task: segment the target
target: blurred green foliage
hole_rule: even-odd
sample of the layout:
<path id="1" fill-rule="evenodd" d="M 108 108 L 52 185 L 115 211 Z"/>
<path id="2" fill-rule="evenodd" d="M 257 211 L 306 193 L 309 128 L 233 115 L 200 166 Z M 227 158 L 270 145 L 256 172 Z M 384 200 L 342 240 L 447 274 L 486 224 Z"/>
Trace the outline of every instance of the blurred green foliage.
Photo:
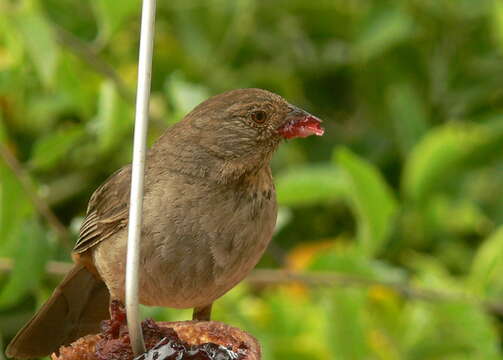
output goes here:
<path id="1" fill-rule="evenodd" d="M 159 2 L 152 89 L 150 142 L 207 96 L 237 87 L 261 87 L 275 91 L 325 120 L 326 136 L 284 143 L 274 159 L 281 222 L 274 244 L 259 266 L 306 271 L 330 271 L 366 279 L 365 286 L 241 285 L 216 303 L 215 318 L 246 329 L 260 339 L 266 359 L 502 359 L 502 313 L 496 305 L 503 297 L 503 122 L 503 6 L 501 0 L 275 0 L 172 0 Z M 4 345 L 50 293 L 59 279 L 44 271 L 48 260 L 69 261 L 69 245 L 32 199 L 37 196 L 50 207 L 74 240 L 90 194 L 107 176 L 130 159 L 138 40 L 139 0 L 58 1 L 54 0 L 0 0 L 0 139 L 3 153 L 13 153 L 21 164 L 18 173 L 0 159 L 0 259 L 13 259 L 13 270 L 0 274 L 0 333 Z M 187 319 L 189 313 L 165 309 L 145 309 L 146 313 L 159 319 Z M 391 286 L 386 283 L 422 288 L 426 295 Z"/>

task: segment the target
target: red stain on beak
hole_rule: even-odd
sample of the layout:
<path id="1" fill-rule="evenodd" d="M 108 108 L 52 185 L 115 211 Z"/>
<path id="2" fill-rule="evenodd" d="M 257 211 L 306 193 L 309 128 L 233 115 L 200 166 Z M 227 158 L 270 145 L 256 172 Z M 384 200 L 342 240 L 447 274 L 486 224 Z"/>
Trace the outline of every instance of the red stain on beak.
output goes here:
<path id="1" fill-rule="evenodd" d="M 321 126 L 322 121 L 318 118 L 298 108 L 291 106 L 291 111 L 287 117 L 286 123 L 279 127 L 277 131 L 283 138 L 288 139 L 299 138 L 297 137 L 304 138 L 313 135 L 321 136 L 324 134 L 324 130 Z"/>

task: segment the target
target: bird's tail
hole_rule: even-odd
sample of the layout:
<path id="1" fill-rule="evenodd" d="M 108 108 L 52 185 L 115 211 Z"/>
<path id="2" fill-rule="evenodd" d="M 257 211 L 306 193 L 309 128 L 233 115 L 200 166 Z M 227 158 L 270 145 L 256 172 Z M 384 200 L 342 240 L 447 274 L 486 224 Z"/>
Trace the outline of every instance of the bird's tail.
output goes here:
<path id="1" fill-rule="evenodd" d="M 82 265 L 75 265 L 56 289 L 50 298 L 34 316 L 17 334 L 6 349 L 6 356 L 20 358 L 30 358 L 46 356 L 58 350 L 60 346 L 68 344 L 82 336 L 99 332 L 100 321 L 108 318 L 109 293 L 106 285 L 92 274 Z"/>

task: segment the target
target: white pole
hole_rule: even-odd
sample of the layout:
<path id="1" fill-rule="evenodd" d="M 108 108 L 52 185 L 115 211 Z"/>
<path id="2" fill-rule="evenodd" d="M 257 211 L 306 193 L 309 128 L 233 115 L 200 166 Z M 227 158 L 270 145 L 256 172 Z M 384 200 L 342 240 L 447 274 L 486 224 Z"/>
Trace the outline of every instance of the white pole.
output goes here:
<path id="1" fill-rule="evenodd" d="M 140 241 L 142 218 L 143 186 L 148 120 L 151 73 L 156 0 L 143 0 L 141 23 L 141 27 L 136 105 L 132 173 L 129 220 L 126 271 L 126 308 L 129 333 L 134 354 L 138 356 L 146 351 L 141 328 L 141 321 L 139 313 L 139 277 Z"/>

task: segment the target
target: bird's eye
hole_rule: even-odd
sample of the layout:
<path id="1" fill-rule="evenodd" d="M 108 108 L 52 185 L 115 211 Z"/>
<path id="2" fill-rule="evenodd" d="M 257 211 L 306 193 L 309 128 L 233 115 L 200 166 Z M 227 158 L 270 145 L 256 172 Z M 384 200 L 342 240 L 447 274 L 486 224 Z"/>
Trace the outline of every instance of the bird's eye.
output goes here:
<path id="1" fill-rule="evenodd" d="M 263 124 L 266 120 L 267 119 L 267 115 L 266 112 L 259 110 L 251 113 L 251 117 L 253 121 L 259 124 Z"/>

